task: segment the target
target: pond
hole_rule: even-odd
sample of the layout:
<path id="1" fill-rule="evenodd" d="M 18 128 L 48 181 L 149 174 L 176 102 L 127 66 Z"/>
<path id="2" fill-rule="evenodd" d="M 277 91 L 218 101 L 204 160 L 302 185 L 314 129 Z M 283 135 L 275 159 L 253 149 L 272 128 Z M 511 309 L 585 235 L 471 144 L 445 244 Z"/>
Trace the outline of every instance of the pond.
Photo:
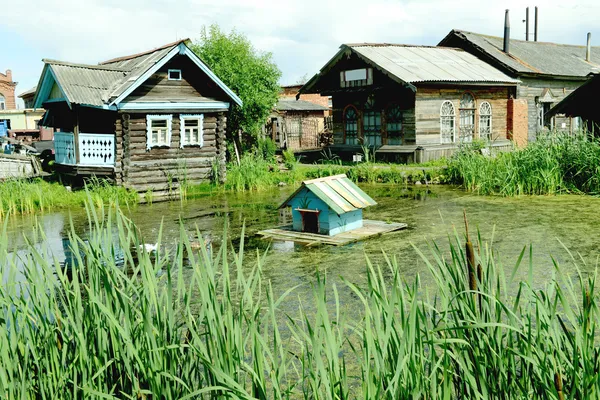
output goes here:
<path id="1" fill-rule="evenodd" d="M 593 270 L 597 263 L 600 226 L 600 199 L 589 196 L 567 195 L 511 198 L 476 196 L 452 186 L 405 186 L 377 184 L 360 186 L 379 203 L 365 211 L 365 219 L 408 223 L 408 229 L 344 247 L 302 247 L 289 242 L 269 242 L 255 236 L 256 231 L 284 224 L 287 217 L 277 207 L 295 188 L 287 187 L 256 193 L 217 194 L 183 202 L 156 203 L 148 206 L 139 206 L 127 211 L 140 230 L 147 243 L 155 243 L 162 223 L 163 243 L 174 248 L 179 236 L 181 220 L 191 239 L 196 240 L 196 228 L 203 237 L 218 245 L 227 219 L 229 226 L 229 233 L 236 245 L 245 224 L 247 263 L 251 265 L 257 249 L 262 253 L 268 250 L 263 277 L 271 281 L 276 295 L 300 284 L 296 298 L 310 295 L 310 283 L 314 282 L 317 272 L 327 275 L 328 281 L 341 285 L 340 276 L 360 286 L 366 282 L 366 255 L 376 264 L 384 264 L 383 252 L 397 258 L 403 278 L 410 282 L 420 273 L 427 282 L 428 271 L 425 264 L 413 246 L 428 254 L 428 246 L 433 240 L 443 249 L 449 249 L 449 237 L 456 229 L 462 237 L 464 231 L 463 210 L 467 212 L 472 236 L 479 230 L 485 243 L 492 241 L 499 259 L 509 272 L 524 246 L 533 245 L 535 285 L 541 285 L 548 281 L 553 271 L 552 257 L 561 263 L 561 272 L 575 276 L 576 271 L 568 250 L 581 259 L 578 264 L 582 269 Z M 88 227 L 86 214 L 83 209 L 10 219 L 8 227 L 9 244 L 18 254 L 24 251 L 27 239 L 45 247 L 60 260 L 64 259 L 63 239 L 67 234 L 71 220 L 79 234 L 85 237 Z M 46 235 L 36 235 L 33 228 L 37 221 Z"/>

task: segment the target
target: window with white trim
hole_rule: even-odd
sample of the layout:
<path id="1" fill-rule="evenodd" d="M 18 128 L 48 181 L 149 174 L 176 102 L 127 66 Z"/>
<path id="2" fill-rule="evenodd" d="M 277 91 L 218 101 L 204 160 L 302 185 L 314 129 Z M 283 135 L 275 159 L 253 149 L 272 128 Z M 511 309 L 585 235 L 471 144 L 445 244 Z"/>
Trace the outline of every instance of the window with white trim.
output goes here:
<path id="1" fill-rule="evenodd" d="M 0 96 L 0 110 L 5 110 L 6 108 L 6 103 L 5 98 L 1 93 Z"/>
<path id="2" fill-rule="evenodd" d="M 488 141 L 492 139 L 492 112 L 491 103 L 485 101 L 480 104 L 479 111 L 479 139 L 489 140 Z"/>
<path id="3" fill-rule="evenodd" d="M 181 114 L 180 117 L 180 147 L 182 148 L 185 146 L 203 146 L 203 114 L 195 115 L 189 115 Z"/>
<path id="4" fill-rule="evenodd" d="M 449 143 L 453 143 L 455 139 L 455 109 L 453 103 L 450 101 L 444 101 L 441 107 L 440 112 L 440 124 L 441 142 L 442 144 Z"/>
<path id="5" fill-rule="evenodd" d="M 169 69 L 168 72 L 168 79 L 171 80 L 180 80 L 182 79 L 182 75 L 181 70 L 177 69 Z"/>
<path id="6" fill-rule="evenodd" d="M 469 93 L 465 92 L 462 96 L 460 102 L 460 124 L 459 128 L 460 136 L 460 142 L 472 142 L 474 136 L 475 130 L 475 113 L 476 105 L 474 97 Z"/>
<path id="7" fill-rule="evenodd" d="M 154 147 L 170 147 L 172 127 L 172 115 L 147 115 L 147 144 L 146 149 L 149 150 Z"/>

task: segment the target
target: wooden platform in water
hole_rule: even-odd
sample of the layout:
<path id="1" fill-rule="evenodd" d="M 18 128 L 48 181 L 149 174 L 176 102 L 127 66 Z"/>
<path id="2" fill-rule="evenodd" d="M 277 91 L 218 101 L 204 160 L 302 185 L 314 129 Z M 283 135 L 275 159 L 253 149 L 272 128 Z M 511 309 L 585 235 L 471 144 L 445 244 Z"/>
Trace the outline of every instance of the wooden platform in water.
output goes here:
<path id="1" fill-rule="evenodd" d="M 293 231 L 291 225 L 259 231 L 257 234 L 262 236 L 263 238 L 284 241 L 291 241 L 308 246 L 326 244 L 340 246 L 364 240 L 387 233 L 403 229 L 407 227 L 407 223 L 388 223 L 381 221 L 363 220 L 363 227 L 346 232 L 341 233 L 333 236 Z"/>

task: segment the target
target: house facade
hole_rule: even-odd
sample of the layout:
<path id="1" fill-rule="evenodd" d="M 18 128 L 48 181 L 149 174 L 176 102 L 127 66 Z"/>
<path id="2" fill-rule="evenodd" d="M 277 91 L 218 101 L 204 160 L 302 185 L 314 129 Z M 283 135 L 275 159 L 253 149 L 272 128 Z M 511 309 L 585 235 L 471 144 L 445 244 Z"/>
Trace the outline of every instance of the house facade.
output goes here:
<path id="1" fill-rule="evenodd" d="M 549 114 L 550 109 L 584 83 L 590 73 L 600 73 L 600 47 L 569 45 L 545 42 L 528 41 L 492 36 L 459 30 L 453 30 L 438 45 L 444 47 L 460 48 L 483 60 L 509 76 L 520 81 L 517 89 L 516 98 L 527 103 L 527 112 L 528 140 L 535 140 L 538 133 L 551 129 L 574 131 L 579 128 L 580 120 L 559 114 Z"/>
<path id="2" fill-rule="evenodd" d="M 187 46 L 187 40 L 182 40 L 146 52 L 105 61 L 97 65 L 77 64 L 47 60 L 36 93 L 34 106 L 46 108 L 43 124 L 59 130 L 54 138 L 57 169 L 68 176 L 104 176 L 112 178 L 116 183 L 138 191 L 169 191 L 176 188 L 183 182 L 196 183 L 210 178 L 214 164 L 218 165 L 219 179 L 225 179 L 225 132 L 228 109 L 233 104 L 241 105 L 241 101 Z"/>
<path id="3" fill-rule="evenodd" d="M 13 81 L 12 76 L 11 70 L 7 70 L 4 74 L 0 72 L 0 111 L 5 110 L 12 110 L 16 109 L 15 90 L 17 83 Z"/>
<path id="4" fill-rule="evenodd" d="M 300 91 L 300 95 L 311 93 L 332 96 L 334 144 L 329 147 L 343 157 L 348 157 L 365 146 L 376 149 L 378 156 L 394 161 L 423 162 L 452 154 L 460 144 L 481 138 L 500 150 L 511 146 L 509 133 L 513 127 L 514 103 L 518 81 L 462 50 L 436 47 L 365 43 L 342 45 L 338 52 Z"/>

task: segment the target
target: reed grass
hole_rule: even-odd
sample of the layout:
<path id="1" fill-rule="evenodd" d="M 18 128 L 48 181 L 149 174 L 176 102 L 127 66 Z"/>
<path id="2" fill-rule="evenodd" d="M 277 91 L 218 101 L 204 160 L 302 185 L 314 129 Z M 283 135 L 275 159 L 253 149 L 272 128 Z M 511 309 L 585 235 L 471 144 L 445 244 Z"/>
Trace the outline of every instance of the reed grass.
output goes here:
<path id="1" fill-rule="evenodd" d="M 347 276 L 342 287 L 329 284 L 324 275 L 317 275 L 311 299 L 295 299 L 295 287 L 278 296 L 263 278 L 264 254 L 249 261 L 244 258 L 244 233 L 237 250 L 225 238 L 220 248 L 194 253 L 183 226 L 176 250 L 168 252 L 160 240 L 156 254 L 147 254 L 135 226 L 119 210 L 96 208 L 91 201 L 87 209 L 92 229 L 86 241 L 71 232 L 70 237 L 76 260 L 74 270 L 64 271 L 56 259 L 48 259 L 43 248 L 32 243 L 19 260 L 10 253 L 5 224 L 0 240 L 0 263 L 3 283 L 0 288 L 0 395 L 4 398 L 133 398 L 346 399 L 352 398 L 415 399 L 518 399 L 598 398 L 600 352 L 597 339 L 600 316 L 595 288 L 597 273 L 565 275 L 556 261 L 546 283 L 534 285 L 532 251 L 524 250 L 509 271 L 497 263 L 493 250 L 477 236 L 474 244 L 457 234 L 450 238 L 450 251 L 443 251 L 433 243 L 427 256 L 416 251 L 424 261 L 433 284 L 425 287 L 419 276 L 405 283 L 396 259 L 389 256 L 381 267 L 366 260 L 367 285 L 360 288 Z M 352 292 L 358 304 L 340 305 L 340 291 Z M 299 304 L 296 312 L 281 312 L 283 302 Z M 475 288 L 468 266 L 480 265 Z M 123 253 L 123 266 L 115 261 L 115 253 Z M 528 279 L 516 280 L 524 268 Z"/>
<path id="2" fill-rule="evenodd" d="M 457 153 L 449 164 L 449 175 L 454 182 L 464 185 L 466 189 L 481 194 L 497 194 L 506 196 L 569 193 L 586 193 L 595 195 L 600 193 L 600 141 L 585 132 L 581 132 L 575 135 L 555 132 L 539 138 L 524 148 L 492 157 L 484 156 L 468 147 Z"/>
<path id="3" fill-rule="evenodd" d="M 28 214 L 78 206 L 83 207 L 91 196 L 93 203 L 100 204 L 119 203 L 123 205 L 132 205 L 138 202 L 137 194 L 122 187 L 116 187 L 105 181 L 93 180 L 86 185 L 87 190 L 71 191 L 61 184 L 48 182 L 41 179 L 25 180 L 10 179 L 0 183 L 0 217 L 6 217 L 11 215 Z"/>

